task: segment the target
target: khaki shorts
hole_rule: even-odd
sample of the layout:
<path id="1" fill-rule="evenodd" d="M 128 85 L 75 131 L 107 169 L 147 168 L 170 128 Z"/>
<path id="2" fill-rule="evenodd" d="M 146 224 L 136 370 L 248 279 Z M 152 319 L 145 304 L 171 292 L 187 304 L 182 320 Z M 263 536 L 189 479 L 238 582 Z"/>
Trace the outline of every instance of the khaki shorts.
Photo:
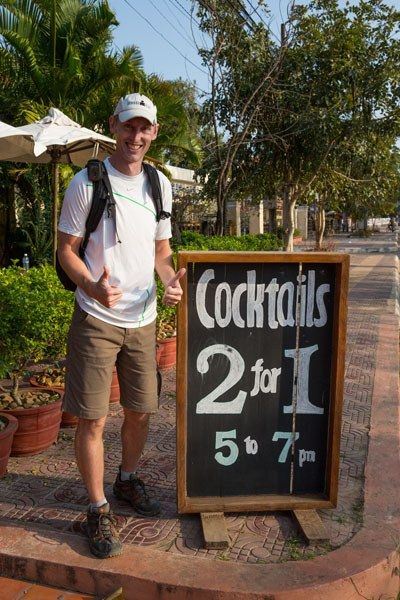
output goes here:
<path id="1" fill-rule="evenodd" d="M 108 324 L 85 312 L 76 303 L 68 338 L 68 345 L 65 393 L 63 403 L 63 410 L 79 417 L 89 419 L 96 419 L 106 416 L 108 412 L 111 381 L 113 366 L 117 367 L 120 390 L 120 402 L 123 407 L 137 412 L 152 413 L 157 411 L 158 403 L 156 369 L 155 322 L 139 328 L 123 328 Z"/>

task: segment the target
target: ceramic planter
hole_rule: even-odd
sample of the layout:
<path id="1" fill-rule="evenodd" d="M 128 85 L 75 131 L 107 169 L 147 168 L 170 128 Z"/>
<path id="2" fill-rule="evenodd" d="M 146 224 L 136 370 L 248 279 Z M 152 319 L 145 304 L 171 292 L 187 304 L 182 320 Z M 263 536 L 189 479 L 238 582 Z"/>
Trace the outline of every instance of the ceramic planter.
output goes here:
<path id="1" fill-rule="evenodd" d="M 67 428 L 76 427 L 78 423 L 78 417 L 72 414 L 62 410 L 62 414 L 60 427 L 63 428 Z"/>
<path id="2" fill-rule="evenodd" d="M 156 349 L 157 365 L 160 370 L 167 369 L 172 367 L 176 365 L 176 335 L 170 337 L 162 339 L 158 339 L 156 343 Z"/>
<path id="3" fill-rule="evenodd" d="M 61 418 L 62 390 L 53 389 L 48 387 L 31 388 L 43 392 L 54 392 L 60 395 L 59 399 L 47 405 L 36 406 L 31 408 L 21 408 L 7 409 L 3 411 L 7 416 L 9 414 L 18 420 L 18 428 L 14 435 L 11 451 L 11 456 L 28 455 L 34 455 L 50 447 L 57 439 L 60 427 Z M 23 388 L 20 390 L 23 391 L 30 388 Z"/>
<path id="4" fill-rule="evenodd" d="M 11 451 L 12 444 L 14 435 L 18 427 L 18 422 L 17 418 L 7 412 L 0 412 L 0 419 L 6 422 L 6 426 L 4 430 L 0 431 L 0 477 L 6 474 L 8 461 Z"/>

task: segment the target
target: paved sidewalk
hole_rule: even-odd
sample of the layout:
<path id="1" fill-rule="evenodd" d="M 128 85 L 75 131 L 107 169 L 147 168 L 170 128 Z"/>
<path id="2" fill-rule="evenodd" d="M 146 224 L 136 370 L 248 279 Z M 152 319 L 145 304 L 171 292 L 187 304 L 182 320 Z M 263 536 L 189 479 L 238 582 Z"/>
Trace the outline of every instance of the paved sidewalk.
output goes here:
<path id="1" fill-rule="evenodd" d="M 160 411 L 153 420 L 140 471 L 149 486 L 149 491 L 162 501 L 163 511 L 160 518 L 140 518 L 133 516 L 127 505 L 112 498 L 112 485 L 120 458 L 119 429 L 122 415 L 119 405 L 111 405 L 105 436 L 107 493 L 116 514 L 125 551 L 124 556 L 100 562 L 89 556 L 83 530 L 84 516 L 88 499 L 79 478 L 73 455 L 73 429 L 61 430 L 58 443 L 47 451 L 34 457 L 10 459 L 8 475 L 0 480 L 0 566 L 3 574 L 101 595 L 123 583 L 127 600 L 144 600 L 156 598 L 280 599 L 295 598 L 351 600 L 359 597 L 395 599 L 399 584 L 400 565 L 395 550 L 400 539 L 399 458 L 398 365 L 398 260 L 395 253 L 355 254 L 351 256 L 349 307 L 338 508 L 319 512 L 330 533 L 329 543 L 306 545 L 289 513 L 281 512 L 228 514 L 226 519 L 231 545 L 225 552 L 204 549 L 199 515 L 177 515 L 175 496 L 175 370 L 164 372 Z M 340 582 L 342 592 L 333 591 L 335 582 Z M 360 553 L 359 539 L 368 546 Z"/>
<path id="2" fill-rule="evenodd" d="M 353 234 L 345 233 L 336 234 L 324 238 L 323 243 L 323 247 L 330 252 L 344 252 L 352 254 L 356 253 L 367 254 L 398 254 L 398 232 L 393 233 L 389 232 L 376 232 L 365 238 L 357 236 Z M 309 250 L 313 251 L 315 244 L 314 240 L 308 239 L 295 244 L 295 250 L 300 251 Z"/>

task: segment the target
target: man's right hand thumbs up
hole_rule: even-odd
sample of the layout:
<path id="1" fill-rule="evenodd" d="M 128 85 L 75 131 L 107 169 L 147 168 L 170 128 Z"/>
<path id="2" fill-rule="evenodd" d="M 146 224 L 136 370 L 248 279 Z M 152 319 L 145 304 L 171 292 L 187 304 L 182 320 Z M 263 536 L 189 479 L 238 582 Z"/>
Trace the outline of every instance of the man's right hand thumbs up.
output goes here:
<path id="1" fill-rule="evenodd" d="M 111 273 L 110 268 L 105 265 L 101 276 L 97 282 L 92 282 L 89 292 L 89 295 L 95 299 L 107 308 L 111 308 L 119 301 L 122 296 L 122 290 L 116 286 L 110 285 L 109 280 Z"/>
<path id="2" fill-rule="evenodd" d="M 107 283 L 108 285 L 108 280 L 110 275 L 110 271 L 109 267 L 105 265 L 103 268 L 103 273 L 99 280 L 98 279 L 98 283 L 103 282 Z"/>

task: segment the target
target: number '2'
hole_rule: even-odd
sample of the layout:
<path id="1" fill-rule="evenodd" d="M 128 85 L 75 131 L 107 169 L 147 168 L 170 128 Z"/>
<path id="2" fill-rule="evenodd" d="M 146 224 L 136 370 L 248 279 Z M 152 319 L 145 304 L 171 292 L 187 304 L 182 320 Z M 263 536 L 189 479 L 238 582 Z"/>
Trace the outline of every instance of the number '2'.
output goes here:
<path id="1" fill-rule="evenodd" d="M 236 384 L 241 378 L 245 369 L 245 363 L 242 357 L 236 349 L 228 345 L 222 344 L 217 344 L 204 348 L 199 354 L 197 360 L 197 370 L 203 374 L 208 372 L 209 368 L 209 364 L 208 359 L 216 354 L 222 354 L 227 357 L 230 362 L 230 370 L 227 377 L 216 388 L 197 403 L 196 408 L 196 413 L 201 414 L 241 414 L 247 396 L 247 392 L 241 390 L 233 400 L 225 402 L 219 402 L 215 400 Z"/>

